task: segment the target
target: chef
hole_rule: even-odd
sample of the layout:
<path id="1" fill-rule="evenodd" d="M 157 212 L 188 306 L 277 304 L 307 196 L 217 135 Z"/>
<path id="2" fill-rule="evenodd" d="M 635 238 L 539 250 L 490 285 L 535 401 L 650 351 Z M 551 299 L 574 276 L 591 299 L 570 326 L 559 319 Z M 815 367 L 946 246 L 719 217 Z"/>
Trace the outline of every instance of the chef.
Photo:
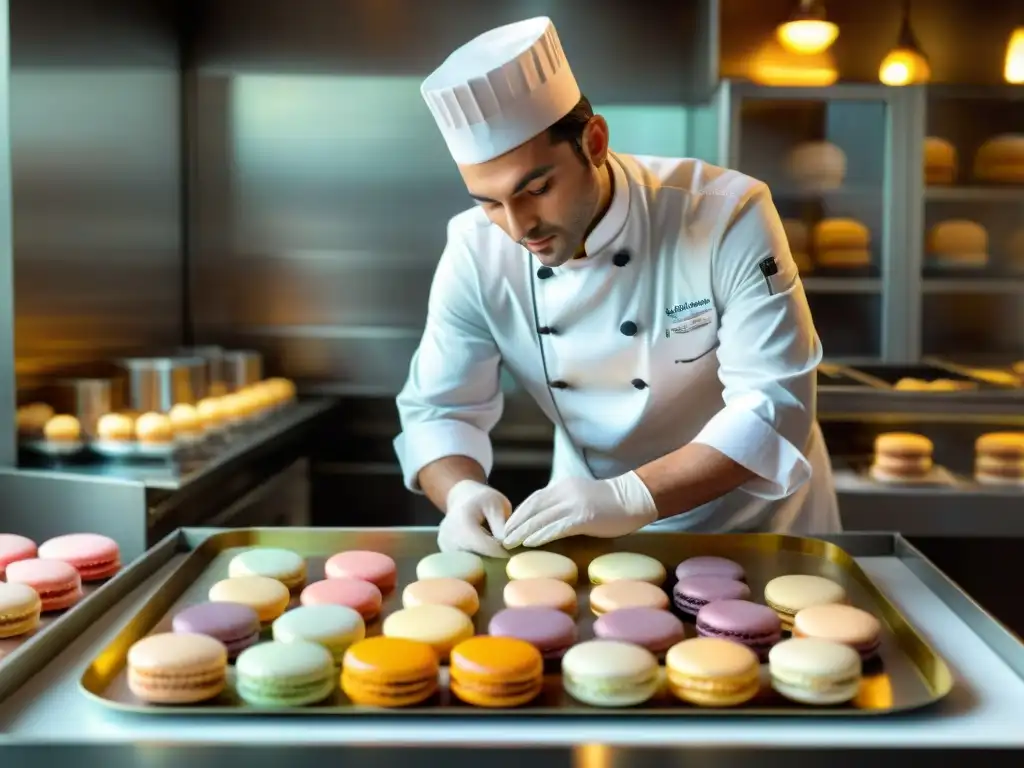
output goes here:
<path id="1" fill-rule="evenodd" d="M 426 495 L 444 513 L 437 540 L 442 551 L 465 550 L 500 558 L 517 546 L 536 547 L 566 536 L 620 537 L 647 526 L 704 532 L 761 531 L 821 534 L 840 530 L 827 450 L 815 418 L 816 370 L 823 353 L 777 211 L 765 183 L 698 160 L 623 155 L 610 151 L 608 126 L 581 93 L 551 21 L 543 16 L 492 29 L 453 52 L 420 88 L 475 205 L 451 219 L 431 289 L 424 333 L 397 401 L 402 431 L 394 442 L 407 488 Z M 534 399 L 556 428 L 551 481 L 513 510 L 507 498 L 486 483 L 494 461 L 489 433 L 503 413 L 502 368 Z"/>

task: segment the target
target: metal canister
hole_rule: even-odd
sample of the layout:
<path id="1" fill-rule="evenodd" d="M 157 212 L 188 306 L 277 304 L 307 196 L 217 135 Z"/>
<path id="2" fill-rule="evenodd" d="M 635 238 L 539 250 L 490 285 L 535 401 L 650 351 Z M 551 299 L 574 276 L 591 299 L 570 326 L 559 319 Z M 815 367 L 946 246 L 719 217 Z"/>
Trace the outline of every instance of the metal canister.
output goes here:
<path id="1" fill-rule="evenodd" d="M 96 436 L 97 423 L 103 415 L 119 410 L 125 406 L 124 391 L 124 381 L 118 378 L 98 377 L 68 377 L 54 380 L 47 388 L 47 400 L 57 413 L 74 415 L 79 421 L 84 435 L 91 438 Z"/>
<path id="2" fill-rule="evenodd" d="M 224 368 L 227 387 L 230 392 L 234 392 L 261 381 L 263 377 L 263 362 L 262 355 L 258 352 L 250 350 L 230 350 L 224 352 Z"/>
<path id="3" fill-rule="evenodd" d="M 207 388 L 201 397 L 221 395 L 227 393 L 227 383 L 225 359 L 225 351 L 222 347 L 214 345 L 204 345 L 200 346 L 179 348 L 178 354 L 187 357 L 197 357 L 205 360 L 207 369 L 206 378 Z"/>
<path id="4" fill-rule="evenodd" d="M 206 359 L 199 357 L 177 357 L 143 358 L 124 358 L 118 362 L 125 372 L 127 383 L 127 406 L 133 411 L 139 412 L 154 411 L 167 413 L 175 404 L 184 403 L 193 404 L 205 397 L 208 390 Z"/>

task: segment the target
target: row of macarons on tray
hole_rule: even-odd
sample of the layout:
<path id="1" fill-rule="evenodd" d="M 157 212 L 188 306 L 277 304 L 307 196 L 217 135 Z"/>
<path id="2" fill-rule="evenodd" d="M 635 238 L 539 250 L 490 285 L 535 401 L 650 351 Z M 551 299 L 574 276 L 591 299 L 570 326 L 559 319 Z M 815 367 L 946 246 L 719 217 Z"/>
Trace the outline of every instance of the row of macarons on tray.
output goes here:
<path id="1" fill-rule="evenodd" d="M 912 483 L 933 480 L 939 478 L 934 458 L 934 443 L 927 436 L 910 432 L 888 432 L 876 436 L 874 443 L 874 456 L 868 472 L 874 480 L 884 483 Z M 975 458 L 972 472 L 974 481 L 985 485 L 1010 487 L 1015 486 L 1024 487 L 1024 431 L 1012 432 L 996 432 L 983 434 L 975 441 Z"/>
<path id="2" fill-rule="evenodd" d="M 108 537 L 91 533 L 75 533 L 54 537 L 37 545 L 32 539 L 16 534 L 0 533 L 0 593 L 0 639 L 16 638 L 31 634 L 39 627 L 42 614 L 55 613 L 72 607 L 83 598 L 83 583 L 101 582 L 115 575 L 121 568 L 120 552 L 117 543 Z"/>
<path id="3" fill-rule="evenodd" d="M 271 378 L 229 394 L 203 398 L 194 404 L 180 403 L 173 406 L 167 413 L 155 412 L 140 413 L 118 412 L 99 415 L 95 424 L 83 424 L 81 419 L 71 414 L 56 413 L 52 406 L 44 402 L 34 402 L 18 407 L 16 415 L 19 438 L 23 441 L 48 444 L 54 447 L 81 448 L 86 441 L 111 444 L 132 443 L 159 447 L 192 442 L 225 429 L 250 423 L 294 401 L 296 394 L 294 383 L 284 378 Z"/>
<path id="4" fill-rule="evenodd" d="M 828 705 L 848 702 L 857 695 L 865 663 L 877 659 L 881 627 L 874 615 L 850 605 L 844 588 L 829 578 L 793 573 L 773 578 L 765 588 L 765 605 L 753 601 L 743 566 L 733 560 L 709 556 L 688 558 L 677 566 L 671 602 L 663 587 L 667 572 L 659 560 L 639 553 L 619 552 L 599 556 L 588 564 L 594 639 L 582 639 L 576 622 L 578 567 L 570 557 L 540 550 L 517 554 L 507 563 L 504 608 L 490 617 L 485 634 L 477 634 L 474 618 L 480 609 L 479 591 L 486 577 L 483 560 L 470 552 L 431 553 L 417 563 L 416 578 L 401 590 L 402 607 L 380 620 L 384 597 L 398 586 L 395 560 L 382 553 L 352 549 L 329 557 L 324 566 L 326 578 L 306 584 L 305 558 L 287 549 L 259 547 L 242 551 L 230 558 L 227 577 L 211 585 L 207 600 L 174 611 L 168 628 L 134 642 L 127 655 L 127 684 L 138 700 L 155 704 L 191 704 L 215 700 L 230 687 L 243 702 L 256 706 L 300 706 L 332 700 L 339 687 L 351 704 L 399 708 L 428 702 L 439 689 L 441 667 L 448 667 L 451 693 L 464 703 L 485 707 L 515 707 L 531 703 L 541 694 L 545 672 L 560 671 L 563 688 L 577 701 L 595 706 L 630 706 L 646 702 L 666 688 L 684 703 L 716 707 L 736 706 L 752 700 L 761 691 L 761 664 L 768 661 L 774 690 L 793 702 Z M 696 622 L 697 637 L 687 637 L 687 628 L 670 606 Z M 289 609 L 297 592 L 299 606 Z"/>

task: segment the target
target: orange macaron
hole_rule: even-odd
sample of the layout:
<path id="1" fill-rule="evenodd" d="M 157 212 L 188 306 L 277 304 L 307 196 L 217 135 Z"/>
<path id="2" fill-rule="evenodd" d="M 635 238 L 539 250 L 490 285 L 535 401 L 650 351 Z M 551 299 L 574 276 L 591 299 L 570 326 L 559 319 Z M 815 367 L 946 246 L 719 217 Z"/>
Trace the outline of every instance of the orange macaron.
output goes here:
<path id="1" fill-rule="evenodd" d="M 358 642 L 350 646 L 343 657 L 341 680 L 341 688 L 352 702 L 360 705 L 392 708 L 411 706 L 422 703 L 435 694 L 438 688 L 439 660 L 429 644 L 403 638 L 376 636 Z"/>
<path id="2" fill-rule="evenodd" d="M 509 637 L 477 636 L 464 641 L 453 647 L 450 658 L 451 692 L 465 703 L 480 707 L 497 708 L 517 707 L 528 703 L 539 695 L 543 687 L 543 659 L 536 647 L 527 641 Z"/>

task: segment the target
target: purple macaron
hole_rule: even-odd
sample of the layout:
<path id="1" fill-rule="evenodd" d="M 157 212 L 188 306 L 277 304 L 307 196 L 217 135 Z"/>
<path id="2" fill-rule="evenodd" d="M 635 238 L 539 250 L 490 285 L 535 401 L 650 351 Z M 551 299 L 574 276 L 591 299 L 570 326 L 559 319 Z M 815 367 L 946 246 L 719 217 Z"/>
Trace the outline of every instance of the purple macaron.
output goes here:
<path id="1" fill-rule="evenodd" d="M 741 581 L 745 580 L 745 569 L 738 563 L 726 558 L 711 556 L 700 556 L 689 558 L 683 561 L 677 566 L 675 573 L 677 580 L 695 576 L 716 576 Z"/>
<path id="2" fill-rule="evenodd" d="M 701 608 L 707 604 L 720 600 L 748 599 L 752 593 L 746 583 L 734 579 L 717 576 L 693 576 L 681 579 L 676 584 L 673 590 L 674 605 L 682 612 L 695 616 Z"/>
<path id="3" fill-rule="evenodd" d="M 172 630 L 177 633 L 191 633 L 207 635 L 222 642 L 226 646 L 230 659 L 234 657 L 257 642 L 260 634 L 260 622 L 256 611 L 251 607 L 236 603 L 207 602 L 191 606 L 176 614 L 172 620 Z"/>
<path id="4" fill-rule="evenodd" d="M 685 639 L 685 631 L 683 623 L 668 611 L 646 607 L 629 607 L 608 612 L 598 617 L 593 626 L 594 632 L 598 638 L 628 642 L 644 647 L 655 654 L 663 654 L 673 645 Z"/>
<path id="5" fill-rule="evenodd" d="M 781 620 L 774 610 L 766 606 L 740 599 L 728 599 L 709 603 L 699 610 L 696 619 L 696 628 L 700 636 L 730 640 L 745 645 L 757 654 L 761 661 L 765 661 L 771 648 L 781 640 L 782 633 Z"/>
<path id="6" fill-rule="evenodd" d="M 561 610 L 544 607 L 520 607 L 501 610 L 492 617 L 488 626 L 489 635 L 517 638 L 533 644 L 547 660 L 560 659 L 568 649 L 576 643 L 578 634 L 574 620 Z"/>

